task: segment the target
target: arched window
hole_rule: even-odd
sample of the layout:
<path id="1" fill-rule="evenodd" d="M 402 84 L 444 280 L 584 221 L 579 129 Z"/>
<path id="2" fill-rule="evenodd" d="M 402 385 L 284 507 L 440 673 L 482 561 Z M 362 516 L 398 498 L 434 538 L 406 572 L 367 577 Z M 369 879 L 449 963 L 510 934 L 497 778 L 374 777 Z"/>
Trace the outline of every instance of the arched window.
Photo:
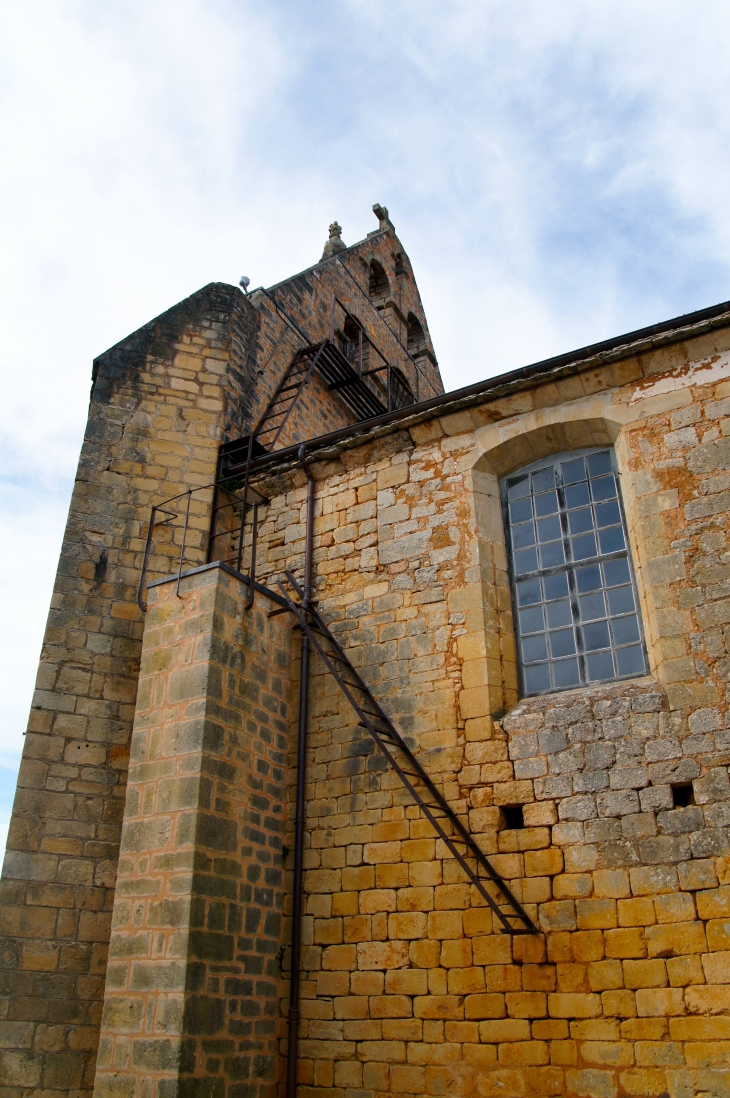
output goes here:
<path id="1" fill-rule="evenodd" d="M 565 453 L 536 463 L 502 480 L 502 495 L 509 556 L 522 697 L 575 687 L 583 684 L 635 677 L 648 673 L 641 621 L 613 450 L 604 448 Z"/>
<path id="2" fill-rule="evenodd" d="M 390 290 L 389 280 L 383 267 L 377 260 L 373 259 L 370 264 L 369 292 L 370 298 L 374 300 L 386 298 Z"/>
<path id="3" fill-rule="evenodd" d="M 415 403 L 412 391 L 405 375 L 397 367 L 391 367 L 390 376 L 390 399 L 389 404 L 390 410 L 394 410 L 410 406 Z"/>
<path id="4" fill-rule="evenodd" d="M 342 336 L 339 341 L 341 351 L 351 364 L 359 367 L 360 341 L 360 334 L 361 330 L 358 324 L 352 317 L 348 315 L 345 320 L 342 332 Z M 363 341 L 363 356 L 366 357 L 367 353 L 367 341 Z"/>
<path id="5" fill-rule="evenodd" d="M 423 349 L 426 344 L 426 339 L 424 330 L 418 318 L 412 312 L 407 315 L 407 348 L 410 354 L 414 354 Z"/>

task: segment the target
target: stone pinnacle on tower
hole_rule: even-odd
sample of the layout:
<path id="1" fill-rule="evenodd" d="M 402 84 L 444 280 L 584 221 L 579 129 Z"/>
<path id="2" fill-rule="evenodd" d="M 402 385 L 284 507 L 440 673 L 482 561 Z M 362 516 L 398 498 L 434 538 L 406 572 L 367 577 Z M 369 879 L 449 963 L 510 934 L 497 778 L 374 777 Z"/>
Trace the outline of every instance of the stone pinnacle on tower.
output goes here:
<path id="1" fill-rule="evenodd" d="M 329 227 L 329 238 L 325 244 L 321 260 L 323 261 L 342 251 L 347 247 L 341 238 L 342 228 L 336 220 Z"/>

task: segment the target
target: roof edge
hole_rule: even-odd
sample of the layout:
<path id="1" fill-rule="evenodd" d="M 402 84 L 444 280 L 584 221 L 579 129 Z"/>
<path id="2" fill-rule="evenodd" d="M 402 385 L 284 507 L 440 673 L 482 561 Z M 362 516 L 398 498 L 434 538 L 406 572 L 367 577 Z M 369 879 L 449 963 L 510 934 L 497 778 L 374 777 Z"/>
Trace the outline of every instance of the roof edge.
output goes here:
<path id="1" fill-rule="evenodd" d="M 572 375 L 699 335 L 712 329 L 730 326 L 730 301 L 709 307 L 546 359 L 438 396 L 411 406 L 305 441 L 308 460 L 329 460 L 345 449 L 353 448 L 381 436 L 443 414 L 527 388 L 549 379 Z M 250 470 L 251 474 L 282 471 L 297 464 L 301 442 L 252 461 Z"/>
<path id="2" fill-rule="evenodd" d="M 385 234 L 390 231 L 395 235 L 395 231 L 390 225 L 385 228 L 375 230 L 365 238 L 346 247 L 342 250 L 329 257 L 322 259 L 296 274 L 290 276 L 272 285 L 265 288 L 271 292 L 289 283 L 310 273 L 320 267 L 330 263 L 346 253 L 351 251 L 370 241 L 375 237 Z M 253 290 L 251 294 L 257 291 Z"/>

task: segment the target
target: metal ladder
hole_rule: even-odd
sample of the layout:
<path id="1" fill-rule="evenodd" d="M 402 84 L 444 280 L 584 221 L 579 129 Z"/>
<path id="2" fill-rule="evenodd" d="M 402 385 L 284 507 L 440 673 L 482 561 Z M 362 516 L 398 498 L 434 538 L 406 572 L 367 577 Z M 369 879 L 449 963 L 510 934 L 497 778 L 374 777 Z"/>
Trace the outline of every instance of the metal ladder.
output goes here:
<path id="1" fill-rule="evenodd" d="M 273 450 L 283 429 L 286 424 L 302 390 L 306 385 L 327 346 L 326 340 L 317 348 L 309 348 L 295 356 L 278 385 L 253 432 L 253 436 L 268 451 Z"/>
<path id="2" fill-rule="evenodd" d="M 492 911 L 503 932 L 514 934 L 534 934 L 540 932 L 498 873 L 491 865 L 471 835 L 410 750 L 311 604 L 307 606 L 293 599 L 292 590 L 302 601 L 303 591 L 291 573 L 286 571 L 286 583 L 277 583 L 283 596 L 302 630 L 320 656 L 380 750 L 468 878 Z"/>

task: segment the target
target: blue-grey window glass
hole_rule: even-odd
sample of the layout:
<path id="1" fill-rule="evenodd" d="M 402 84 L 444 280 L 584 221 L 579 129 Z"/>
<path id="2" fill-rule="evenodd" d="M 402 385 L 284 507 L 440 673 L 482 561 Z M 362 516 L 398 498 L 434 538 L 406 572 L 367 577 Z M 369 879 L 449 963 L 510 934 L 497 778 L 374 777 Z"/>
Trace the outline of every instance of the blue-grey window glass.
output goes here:
<path id="1" fill-rule="evenodd" d="M 612 450 L 604 448 L 563 454 L 533 465 L 502 480 L 502 493 L 512 580 L 518 654 L 523 696 L 571 688 L 585 683 L 616 680 L 648 673 L 639 609 L 629 554 L 619 484 Z"/>

